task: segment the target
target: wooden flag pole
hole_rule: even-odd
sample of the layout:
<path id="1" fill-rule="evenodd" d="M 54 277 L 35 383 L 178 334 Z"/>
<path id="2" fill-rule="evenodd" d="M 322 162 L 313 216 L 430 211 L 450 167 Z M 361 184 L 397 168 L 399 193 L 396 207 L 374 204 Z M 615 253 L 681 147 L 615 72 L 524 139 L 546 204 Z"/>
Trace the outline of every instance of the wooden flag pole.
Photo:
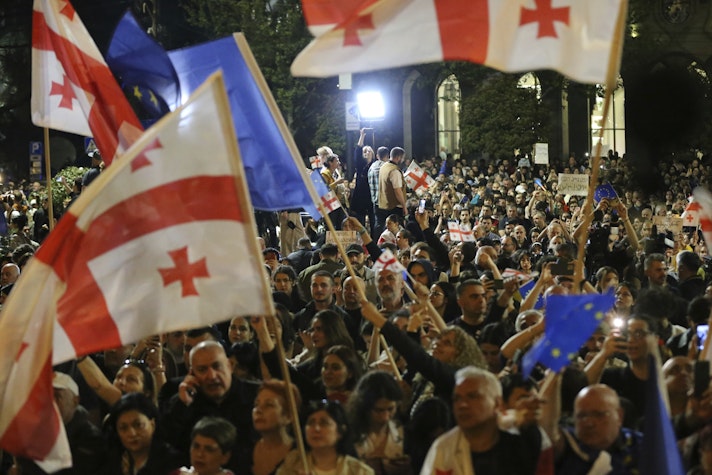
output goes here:
<path id="1" fill-rule="evenodd" d="M 275 343 L 282 373 L 283 381 L 287 384 L 286 392 L 289 409 L 292 415 L 292 424 L 294 433 L 294 437 L 298 448 L 305 472 L 303 473 L 310 473 L 309 464 L 299 419 L 299 412 L 294 395 L 291 389 L 291 379 L 288 368 L 286 354 L 282 342 L 281 337 L 278 336 Z M 270 323 L 276 327 L 276 322 L 273 320 Z M 270 319 L 264 319 L 266 324 Z M 276 319 L 275 314 L 270 317 Z M 279 332 L 274 331 L 276 335 L 279 335 Z"/>
<path id="2" fill-rule="evenodd" d="M 584 279 L 584 267 L 585 247 L 589 234 L 589 228 L 593 218 L 593 201 L 594 191 L 598 183 L 600 167 L 600 158 L 604 133 L 604 125 L 610 109 L 613 93 L 616 87 L 619 70 L 620 58 L 622 52 L 623 38 L 627 16 L 627 0 L 622 0 L 620 6 L 616 26 L 616 30 L 612 42 L 607 72 L 602 119 L 591 167 L 592 167 L 588 191 L 583 211 L 584 215 L 583 227 L 584 232 L 579 235 L 577 258 L 575 265 L 575 293 L 580 293 L 581 283 Z"/>
<path id="3" fill-rule="evenodd" d="M 50 146 L 49 129 L 44 126 L 44 155 L 46 179 L 46 187 L 48 199 L 48 208 L 49 230 L 53 230 L 54 226 L 54 211 L 53 204 L 52 187 L 51 183 L 52 179 L 50 153 Z"/>

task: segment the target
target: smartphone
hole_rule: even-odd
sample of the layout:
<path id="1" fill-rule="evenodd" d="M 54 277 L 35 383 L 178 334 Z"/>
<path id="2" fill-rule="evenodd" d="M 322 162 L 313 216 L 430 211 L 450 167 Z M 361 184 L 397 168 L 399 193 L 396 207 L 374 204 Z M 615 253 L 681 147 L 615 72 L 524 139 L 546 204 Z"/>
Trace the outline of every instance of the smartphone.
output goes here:
<path id="1" fill-rule="evenodd" d="M 504 288 L 504 284 L 502 279 L 495 279 L 494 282 L 494 289 L 502 289 Z"/>
<path id="2" fill-rule="evenodd" d="M 619 227 L 617 226 L 611 226 L 610 229 L 610 234 L 613 235 L 618 235 L 619 233 Z"/>
<path id="3" fill-rule="evenodd" d="M 574 261 L 562 258 L 559 258 L 555 263 L 551 265 L 550 270 L 552 275 L 557 276 L 569 276 L 574 275 Z"/>
<path id="4" fill-rule="evenodd" d="M 703 325 L 697 325 L 696 329 L 697 333 L 698 343 L 698 350 L 702 350 L 708 333 L 709 327 L 709 325 L 705 324 Z"/>
<path id="5" fill-rule="evenodd" d="M 695 362 L 694 371 L 694 396 L 699 398 L 706 391 L 709 386 L 710 382 L 710 362 L 706 360 L 699 360 Z"/>
<path id="6" fill-rule="evenodd" d="M 426 204 L 426 200 L 425 199 L 421 199 L 419 202 L 418 212 L 419 214 L 423 214 L 425 211 Z"/>

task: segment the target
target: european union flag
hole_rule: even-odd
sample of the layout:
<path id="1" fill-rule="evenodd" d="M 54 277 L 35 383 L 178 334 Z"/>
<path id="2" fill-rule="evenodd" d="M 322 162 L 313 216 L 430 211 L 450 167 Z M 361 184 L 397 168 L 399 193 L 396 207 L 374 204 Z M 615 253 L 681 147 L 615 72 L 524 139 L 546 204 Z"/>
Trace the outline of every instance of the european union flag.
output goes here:
<path id="1" fill-rule="evenodd" d="M 537 362 L 541 363 L 554 371 L 558 371 L 567 365 L 577 354 L 580 347 L 603 321 L 606 312 L 613 307 L 615 299 L 613 293 L 602 294 L 564 295 L 552 295 L 547 298 L 545 315 L 546 321 L 544 336 L 525 354 L 522 360 L 522 370 L 524 377 L 528 377 Z"/>
<path id="2" fill-rule="evenodd" d="M 601 199 L 606 198 L 610 200 L 618 199 L 618 195 L 613 187 L 610 183 L 605 183 L 607 184 L 599 185 L 594 191 L 594 201 L 597 203 L 601 201 Z"/>
<path id="3" fill-rule="evenodd" d="M 663 400 L 661 391 L 664 390 L 659 383 L 657 370 L 660 365 L 651 354 L 649 360 L 650 373 L 646 385 L 646 398 L 641 453 L 647 455 L 640 458 L 639 471 L 642 474 L 654 473 L 660 475 L 672 475 L 685 473 L 678 448 L 669 412 Z"/>
<path id="4" fill-rule="evenodd" d="M 143 111 L 142 118 L 145 126 L 155 121 L 181 104 L 181 92 L 177 74 L 166 52 L 153 38 L 146 34 L 131 13 L 126 13 L 118 24 L 105 58 L 108 65 L 133 104 L 139 103 Z"/>
<path id="5" fill-rule="evenodd" d="M 238 35 L 166 53 L 177 76 L 181 97 L 188 97 L 213 73 L 222 69 L 229 98 L 234 127 L 238 141 L 253 207 L 265 211 L 277 211 L 296 208 L 303 208 L 318 220 L 320 216 L 307 187 L 307 180 L 303 173 L 306 168 L 302 159 L 244 38 Z M 115 48 L 127 50 L 122 56 L 125 66 L 135 66 L 134 71 L 156 76 L 162 74 L 150 68 L 153 63 L 149 63 L 139 55 L 130 54 L 128 50 L 141 43 L 134 36 L 147 36 L 141 29 L 119 27 L 112 38 L 110 49 Z M 155 65 L 166 63 L 162 60 Z"/>
<path id="6" fill-rule="evenodd" d="M 522 300 L 524 300 L 533 289 L 536 283 L 536 280 L 530 280 L 530 281 L 520 286 L 519 290 L 520 294 Z M 540 295 L 535 303 L 534 308 L 538 310 L 544 307 L 544 302 L 543 295 Z"/>

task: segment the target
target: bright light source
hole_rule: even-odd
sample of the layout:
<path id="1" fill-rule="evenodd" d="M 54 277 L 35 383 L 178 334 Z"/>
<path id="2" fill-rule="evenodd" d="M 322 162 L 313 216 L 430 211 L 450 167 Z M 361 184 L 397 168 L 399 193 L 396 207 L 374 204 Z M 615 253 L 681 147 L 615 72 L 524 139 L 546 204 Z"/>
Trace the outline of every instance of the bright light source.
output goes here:
<path id="1" fill-rule="evenodd" d="M 385 107 L 381 93 L 377 91 L 370 92 L 362 92 L 357 94 L 357 99 L 359 110 L 359 115 L 361 120 L 382 120 L 385 116 Z"/>

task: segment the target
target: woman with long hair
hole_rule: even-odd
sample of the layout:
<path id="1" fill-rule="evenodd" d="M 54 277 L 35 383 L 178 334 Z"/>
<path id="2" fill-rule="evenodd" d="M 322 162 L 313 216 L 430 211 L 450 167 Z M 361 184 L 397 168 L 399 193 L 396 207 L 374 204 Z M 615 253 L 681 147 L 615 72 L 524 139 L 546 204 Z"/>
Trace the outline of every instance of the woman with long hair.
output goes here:
<path id="1" fill-rule="evenodd" d="M 461 314 L 461 310 L 457 302 L 457 297 L 455 287 L 448 282 L 437 281 L 431 285 L 429 297 L 430 301 L 446 323 L 455 319 Z"/>
<path id="2" fill-rule="evenodd" d="M 364 372 L 364 365 L 358 354 L 352 349 L 343 345 L 336 345 L 329 348 L 326 352 L 323 360 L 321 372 L 321 381 L 326 397 L 326 399 L 346 403 L 352 391 L 360 379 Z"/>
<path id="3" fill-rule="evenodd" d="M 396 468 L 401 468 L 396 473 L 404 473 L 403 468 L 410 468 L 409 459 L 404 454 L 404 436 L 403 427 L 396 418 L 397 408 L 403 398 L 403 392 L 392 374 L 384 371 L 371 371 L 360 380 L 349 400 L 348 407 L 349 418 L 351 423 L 356 444 L 356 450 L 359 458 L 367 463 L 378 473 L 394 473 Z"/>
<path id="4" fill-rule="evenodd" d="M 320 377 L 323 360 L 326 352 L 331 346 L 338 345 L 343 345 L 355 351 L 355 346 L 342 317 L 332 310 L 323 310 L 316 313 L 312 321 L 308 331 L 311 338 L 311 347 L 309 356 L 297 366 L 297 370 L 313 381 L 317 381 Z"/>
<path id="5" fill-rule="evenodd" d="M 160 439 L 157 425 L 159 413 L 156 407 L 149 398 L 139 393 L 131 393 L 123 396 L 112 408 L 105 425 L 107 433 L 109 453 L 104 467 L 99 473 L 106 475 L 163 475 L 168 474 L 182 465 L 180 455 L 171 447 Z"/>
<path id="6" fill-rule="evenodd" d="M 101 400 L 110 407 L 119 401 L 123 395 L 135 393 L 143 394 L 155 403 L 158 393 L 154 376 L 157 373 L 162 375 L 165 382 L 165 372 L 160 373 L 161 367 L 155 366 L 156 372 L 149 369 L 145 362 L 133 359 L 127 359 L 119 368 L 113 381 L 109 380 L 90 356 L 85 356 L 77 359 L 77 367 L 88 384 Z"/>
<path id="7" fill-rule="evenodd" d="M 349 396 L 338 393 L 354 388 L 357 379 L 363 372 L 362 365 L 342 318 L 333 311 L 325 310 L 317 313 L 312 320 L 310 329 L 313 347 L 308 359 L 295 368 L 290 365 L 288 367 L 292 380 L 298 386 L 305 400 L 313 400 L 327 398 L 331 392 L 334 399 L 343 399 Z M 274 342 L 271 338 L 262 318 L 252 317 L 252 323 L 258 338 L 262 358 L 270 375 L 278 378 L 282 373 Z M 331 352 L 331 347 L 338 347 Z"/>
<path id="8" fill-rule="evenodd" d="M 393 346 L 406 361 L 408 365 L 407 380 L 412 381 L 413 393 L 409 413 L 423 401 L 433 396 L 439 397 L 450 402 L 455 380 L 455 372 L 460 368 L 470 365 L 487 368 L 485 359 L 476 341 L 461 328 L 456 326 L 449 326 L 444 329 L 432 340 L 431 352 L 427 351 L 417 342 L 390 322 L 380 313 L 365 312 L 364 315 L 375 327 L 380 329 L 387 342 Z"/>
<path id="9" fill-rule="evenodd" d="M 345 411 L 340 403 L 331 401 L 320 401 L 311 405 L 307 412 L 304 433 L 307 450 L 307 462 L 310 473 L 337 475 L 374 475 L 374 471 L 366 464 L 354 457 L 355 453 L 348 422 Z M 294 450 L 289 453 L 281 467 L 276 471 L 277 475 L 290 475 L 303 472 L 304 465 L 298 451 Z"/>

